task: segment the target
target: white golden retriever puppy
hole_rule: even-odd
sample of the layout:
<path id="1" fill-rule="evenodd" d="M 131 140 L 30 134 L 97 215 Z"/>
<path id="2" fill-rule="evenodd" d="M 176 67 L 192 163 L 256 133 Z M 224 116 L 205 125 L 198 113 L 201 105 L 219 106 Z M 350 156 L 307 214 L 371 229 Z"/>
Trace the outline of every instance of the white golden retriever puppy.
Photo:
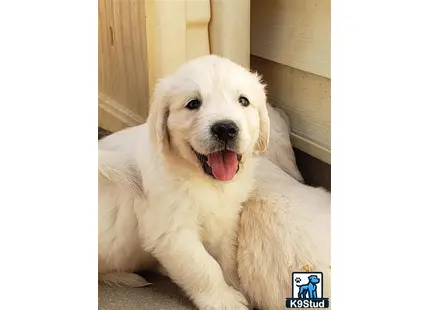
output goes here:
<path id="1" fill-rule="evenodd" d="M 269 120 L 264 86 L 257 75 L 226 59 L 211 55 L 196 59 L 184 65 L 171 75 L 161 80 L 156 87 L 146 124 L 118 132 L 99 142 L 99 276 L 102 280 L 137 286 L 146 284 L 145 280 L 130 272 L 153 267 L 157 261 L 163 266 L 170 278 L 180 286 L 200 309 L 247 309 L 247 301 L 239 289 L 239 281 L 237 273 L 237 229 L 242 204 L 247 200 L 254 185 L 254 169 L 257 158 L 252 154 L 266 150 L 269 138 Z"/>
<path id="2" fill-rule="evenodd" d="M 295 156 L 290 139 L 290 124 L 288 116 L 282 109 L 272 107 L 268 102 L 267 106 L 270 122 L 270 138 L 268 147 L 265 152 L 260 154 L 271 161 L 297 180 L 303 182 L 302 176 L 297 167 Z"/>
<path id="3" fill-rule="evenodd" d="M 330 227 L 331 209 L 330 194 L 321 188 L 314 188 L 300 183 L 271 162 L 264 158 L 260 158 L 256 170 L 256 188 L 245 205 L 241 215 L 241 221 L 238 236 L 238 265 L 239 275 L 243 291 L 252 305 L 258 309 L 269 310 L 285 309 L 285 298 L 291 298 L 292 288 L 292 271 L 312 271 L 323 272 L 324 282 L 324 297 L 330 297 L 331 278 L 330 261 Z"/>

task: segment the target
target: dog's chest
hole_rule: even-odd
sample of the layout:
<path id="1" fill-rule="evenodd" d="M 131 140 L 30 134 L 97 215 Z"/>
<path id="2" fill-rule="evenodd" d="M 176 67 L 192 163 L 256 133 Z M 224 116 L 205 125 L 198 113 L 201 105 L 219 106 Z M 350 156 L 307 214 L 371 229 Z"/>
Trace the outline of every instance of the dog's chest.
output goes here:
<path id="1" fill-rule="evenodd" d="M 189 191 L 193 196 L 191 200 L 195 203 L 195 210 L 198 214 L 198 224 L 200 228 L 200 238 L 207 248 L 211 248 L 216 249 L 221 241 L 236 235 L 236 230 L 239 220 L 239 215 L 242 208 L 242 202 L 245 200 L 250 187 L 249 182 L 240 182 L 240 184 L 230 184 L 229 186 L 221 187 L 204 186 L 203 184 Z"/>
<path id="2" fill-rule="evenodd" d="M 239 218 L 239 214 L 241 207 L 241 203 L 234 203 L 230 201 L 223 204 L 213 205 L 211 208 L 203 209 L 200 215 L 201 238 L 206 247 L 214 249 L 218 248 L 219 244 L 224 238 L 228 238 L 235 233 Z"/>

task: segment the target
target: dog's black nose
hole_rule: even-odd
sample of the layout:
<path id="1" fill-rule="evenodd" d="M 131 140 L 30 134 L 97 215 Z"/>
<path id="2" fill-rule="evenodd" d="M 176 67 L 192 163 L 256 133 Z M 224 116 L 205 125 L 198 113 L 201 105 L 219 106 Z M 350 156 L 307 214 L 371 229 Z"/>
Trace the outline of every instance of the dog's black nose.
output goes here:
<path id="1" fill-rule="evenodd" d="M 234 140 L 238 134 L 239 130 L 238 126 L 232 121 L 221 121 L 216 123 L 211 127 L 211 131 L 214 136 L 218 139 L 226 142 L 230 140 Z"/>

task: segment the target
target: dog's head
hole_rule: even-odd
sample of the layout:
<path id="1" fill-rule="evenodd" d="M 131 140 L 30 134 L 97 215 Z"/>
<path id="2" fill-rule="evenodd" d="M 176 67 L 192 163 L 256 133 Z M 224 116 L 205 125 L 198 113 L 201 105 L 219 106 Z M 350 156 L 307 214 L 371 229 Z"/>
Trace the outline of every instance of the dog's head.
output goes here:
<path id="1" fill-rule="evenodd" d="M 244 167 L 248 158 L 255 152 L 260 152 L 265 150 L 268 144 L 269 136 L 269 120 L 266 105 L 266 97 L 265 88 L 258 75 L 250 72 L 244 68 L 227 59 L 213 55 L 209 55 L 192 60 L 181 67 L 174 73 L 158 82 L 155 88 L 148 118 L 148 123 L 151 133 L 151 138 L 163 155 L 183 160 L 181 165 L 185 163 L 192 169 L 198 169 L 199 173 L 203 173 L 221 181 L 229 181 L 233 179 L 238 171 Z"/>
<path id="2" fill-rule="evenodd" d="M 310 283 L 315 284 L 319 283 L 320 281 L 318 277 L 314 275 L 312 275 L 308 277 Z"/>

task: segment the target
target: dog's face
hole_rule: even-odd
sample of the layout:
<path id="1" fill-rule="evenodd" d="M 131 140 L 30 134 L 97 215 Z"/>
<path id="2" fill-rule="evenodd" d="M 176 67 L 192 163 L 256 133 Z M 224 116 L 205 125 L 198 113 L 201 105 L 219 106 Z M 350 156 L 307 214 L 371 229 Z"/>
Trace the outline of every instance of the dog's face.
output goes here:
<path id="1" fill-rule="evenodd" d="M 308 278 L 310 282 L 310 283 L 315 284 L 319 283 L 320 281 L 318 277 L 314 275 L 309 276 Z"/>
<path id="2" fill-rule="evenodd" d="M 266 106 L 266 98 L 265 89 L 257 75 L 226 59 L 211 55 L 198 58 L 182 66 L 178 71 L 162 80 L 157 84 L 150 110 L 148 121 L 153 140 L 158 146 L 161 152 L 166 155 L 181 158 L 193 169 L 199 169 L 199 173 L 203 173 L 221 181 L 228 181 L 233 180 L 237 172 L 245 165 L 247 160 L 254 151 L 264 151 L 267 147 L 269 136 L 269 121 Z"/>

